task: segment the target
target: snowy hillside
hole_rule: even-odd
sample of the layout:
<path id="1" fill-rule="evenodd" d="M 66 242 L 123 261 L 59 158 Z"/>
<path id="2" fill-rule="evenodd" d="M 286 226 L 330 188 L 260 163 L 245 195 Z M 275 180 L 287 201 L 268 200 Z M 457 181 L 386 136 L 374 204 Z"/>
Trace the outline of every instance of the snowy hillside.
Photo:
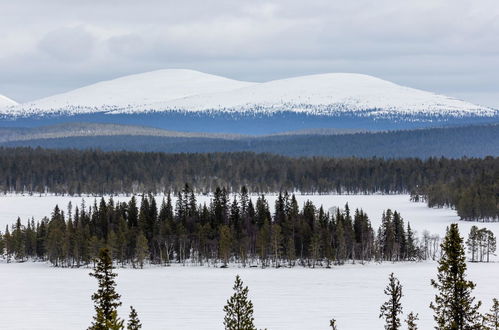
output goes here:
<path id="1" fill-rule="evenodd" d="M 11 99 L 5 96 L 0 94 L 0 110 L 1 110 L 7 107 L 13 106 L 18 104 L 18 103 Z"/>
<path id="2" fill-rule="evenodd" d="M 56 112 L 82 113 L 99 112 L 105 110 L 133 108 L 143 105 L 152 104 L 197 95 L 231 90 L 252 85 L 252 83 L 233 80 L 226 78 L 190 70 L 173 69 L 136 74 L 97 83 L 61 94 L 41 99 L 31 103 L 26 103 L 8 110 L 8 113 L 38 114 Z"/>
<path id="3" fill-rule="evenodd" d="M 331 73 L 298 77 L 267 82 L 227 92 L 202 95 L 198 95 L 143 107 L 134 110 L 145 111 L 152 108 L 157 110 L 166 109 L 201 111 L 205 110 L 246 111 L 290 111 L 324 115 L 340 112 L 370 110 L 371 114 L 376 116 L 393 114 L 433 114 L 458 116 L 469 115 L 489 116 L 498 113 L 493 110 L 449 97 L 402 86 L 377 78 L 368 75 L 345 73 Z"/>
<path id="4" fill-rule="evenodd" d="M 336 73 L 312 75 L 260 83 L 243 82 L 189 70 L 162 70 L 128 76 L 95 84 L 68 92 L 10 108 L 2 113 L 17 116 L 41 115 L 51 113 L 76 114 L 101 112 L 110 113 L 129 113 L 172 112 L 243 113 L 247 114 L 284 112 L 288 111 L 316 115 L 336 115 L 344 113 L 356 113 L 363 116 L 382 117 L 422 115 L 459 117 L 468 116 L 489 117 L 499 115 L 499 111 L 466 102 L 449 97 L 402 86 L 367 75 L 347 73 Z"/>

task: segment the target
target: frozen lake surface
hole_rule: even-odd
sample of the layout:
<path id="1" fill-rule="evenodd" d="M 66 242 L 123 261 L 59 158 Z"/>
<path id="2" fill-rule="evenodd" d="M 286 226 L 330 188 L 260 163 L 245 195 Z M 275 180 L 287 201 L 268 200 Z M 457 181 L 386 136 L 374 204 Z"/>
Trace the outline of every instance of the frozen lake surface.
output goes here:
<path id="1" fill-rule="evenodd" d="M 419 329 L 431 329 L 433 325 L 432 313 L 428 306 L 435 292 L 430 285 L 430 278 L 435 277 L 437 264 L 433 262 L 416 263 L 393 263 L 342 266 L 329 269 L 256 269 L 189 267 L 175 266 L 167 268 L 153 267 L 142 270 L 118 269 L 118 289 L 123 301 L 122 316 L 128 316 L 128 307 L 131 303 L 137 310 L 145 329 L 222 329 L 223 313 L 222 309 L 231 292 L 235 275 L 239 274 L 250 289 L 250 297 L 254 303 L 257 328 L 296 330 L 328 329 L 329 319 L 335 317 L 341 330 L 383 329 L 382 322 L 378 319 L 379 307 L 385 300 L 383 293 L 389 272 L 395 272 L 404 286 L 403 306 L 407 315 L 411 310 L 420 314 Z M 0 329 L 83 329 L 89 326 L 93 313 L 90 296 L 96 289 L 96 281 L 88 275 L 90 269 L 59 269 L 44 263 L 7 264 L 0 261 L 0 280 L 2 284 L 0 296 Z M 379 225 L 382 212 L 387 209 L 398 210 L 418 233 L 425 229 L 443 236 L 448 225 L 459 220 L 454 210 L 446 209 L 429 209 L 422 203 L 410 203 L 408 195 L 297 195 L 300 206 L 308 199 L 327 209 L 334 206 L 343 207 L 347 201 L 351 209 L 364 208 L 376 229 Z M 50 214 L 56 203 L 64 210 L 70 200 L 74 206 L 81 204 L 81 197 L 39 196 L 0 196 L 0 226 L 13 223 L 19 215 L 24 222 L 29 218 L 39 219 Z M 487 264 L 469 264 L 469 278 L 477 282 L 476 295 L 489 309 L 492 297 L 499 297 L 499 262 Z M 490 229 L 499 235 L 499 223 L 478 223 Z M 460 222 L 461 234 L 466 236 L 470 226 L 477 223 Z M 268 196 L 269 203 L 273 209 L 275 196 Z M 198 202 L 208 201 L 208 197 L 199 196 Z M 115 197 L 115 200 L 126 201 L 129 197 Z M 87 205 L 94 202 L 92 198 L 85 198 Z"/>
<path id="2" fill-rule="evenodd" d="M 254 303 L 256 326 L 272 330 L 311 330 L 328 329 L 329 319 L 335 316 L 341 329 L 348 330 L 383 329 L 383 323 L 378 319 L 379 307 L 384 301 L 383 289 L 387 282 L 388 273 L 394 271 L 404 286 L 403 306 L 406 314 L 413 310 L 420 314 L 420 329 L 433 329 L 432 313 L 428 306 L 435 292 L 430 286 L 430 278 L 435 276 L 437 266 L 435 262 L 390 264 L 347 265 L 330 269 L 238 269 L 234 268 L 224 269 L 173 266 L 168 268 L 151 268 L 140 270 L 118 269 L 117 288 L 122 297 L 123 306 L 121 316 L 128 315 L 128 307 L 131 303 L 136 308 L 143 323 L 143 329 L 201 329 L 214 330 L 223 329 L 223 306 L 231 293 L 235 275 L 239 274 L 250 289 L 250 298 Z M 0 329 L 83 329 L 89 326 L 93 313 L 90 296 L 96 289 L 96 281 L 88 275 L 89 269 L 66 269 L 54 268 L 42 263 L 0 264 L 0 282 L 2 286 L 0 298 Z M 492 297 L 498 297 L 499 264 L 470 264 L 469 277 L 477 282 L 476 295 L 489 309 Z"/>

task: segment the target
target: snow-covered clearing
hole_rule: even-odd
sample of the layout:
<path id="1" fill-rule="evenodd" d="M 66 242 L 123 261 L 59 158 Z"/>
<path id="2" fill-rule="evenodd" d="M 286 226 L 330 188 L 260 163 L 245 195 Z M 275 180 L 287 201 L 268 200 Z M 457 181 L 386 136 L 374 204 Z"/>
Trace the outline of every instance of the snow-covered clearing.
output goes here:
<path id="1" fill-rule="evenodd" d="M 328 329 L 329 318 L 336 317 L 341 329 L 350 330 L 383 329 L 382 321 L 378 320 L 379 307 L 384 300 L 383 290 L 390 272 L 395 272 L 404 286 L 403 306 L 406 312 L 414 311 L 420 314 L 420 329 L 431 329 L 433 324 L 431 311 L 428 307 L 434 293 L 429 284 L 436 271 L 436 262 L 414 263 L 349 265 L 327 269 L 251 269 L 190 267 L 150 268 L 142 270 L 118 269 L 118 290 L 122 295 L 123 307 L 120 314 L 127 315 L 130 303 L 137 309 L 145 329 L 222 329 L 223 307 L 231 293 L 235 275 L 239 273 L 250 290 L 250 295 L 255 307 L 255 316 L 257 327 L 272 330 L 301 330 Z M 2 285 L 0 297 L 0 329 L 85 329 L 90 323 L 93 311 L 90 295 L 96 288 L 96 281 L 88 275 L 89 269 L 68 269 L 54 268 L 42 263 L 26 263 L 22 264 L 0 264 L 0 281 Z M 499 277 L 499 264 L 470 264 L 469 277 L 477 282 L 476 295 L 489 308 L 492 297 L 499 296 L 497 281 Z"/>
<path id="2" fill-rule="evenodd" d="M 250 298 L 254 301 L 256 323 L 259 328 L 295 330 L 328 329 L 329 319 L 335 317 L 341 329 L 347 330 L 382 329 L 382 322 L 378 319 L 379 307 L 384 300 L 383 290 L 390 272 L 394 271 L 404 286 L 403 310 L 420 313 L 420 329 L 431 329 L 433 325 L 432 314 L 428 306 L 435 292 L 430 285 L 430 278 L 435 277 L 437 264 L 433 262 L 416 263 L 391 263 L 341 266 L 330 269 L 308 269 L 297 267 L 290 269 L 245 269 L 233 267 L 226 269 L 192 266 L 152 267 L 142 270 L 118 269 L 118 289 L 123 301 L 122 316 L 127 316 L 129 304 L 137 309 L 145 329 L 222 329 L 223 307 L 231 293 L 235 275 L 239 274 L 250 289 Z M 82 329 L 89 326 L 93 312 L 90 296 L 96 288 L 96 281 L 88 275 L 90 269 L 68 269 L 54 268 L 44 263 L 6 263 L 0 260 L 0 312 L 0 329 Z M 448 209 L 429 209 L 422 203 L 410 203 L 408 195 L 297 195 L 300 205 L 309 199 L 327 209 L 334 206 L 343 207 L 347 201 L 352 209 L 363 208 L 370 217 L 374 227 L 378 227 L 382 211 L 389 208 L 399 211 L 418 233 L 426 229 L 443 237 L 447 224 L 458 221 L 455 211 Z M 81 204 L 81 197 L 43 196 L 7 196 L 0 197 L 0 226 L 13 223 L 18 215 L 25 221 L 33 216 L 37 221 L 50 213 L 56 203 L 64 210 L 70 200 L 74 206 Z M 488 310 L 492 297 L 499 297 L 499 262 L 487 264 L 469 264 L 469 278 L 477 282 L 476 296 L 484 302 L 484 308 Z M 470 226 L 477 223 L 460 222 L 461 233 L 467 236 Z M 488 228 L 499 234 L 499 223 L 478 223 Z M 276 196 L 270 195 L 266 197 L 273 208 Z M 204 203 L 210 197 L 198 196 L 198 202 Z M 93 204 L 93 197 L 86 197 L 86 205 Z M 130 197 L 120 196 L 114 200 L 125 201 Z"/>

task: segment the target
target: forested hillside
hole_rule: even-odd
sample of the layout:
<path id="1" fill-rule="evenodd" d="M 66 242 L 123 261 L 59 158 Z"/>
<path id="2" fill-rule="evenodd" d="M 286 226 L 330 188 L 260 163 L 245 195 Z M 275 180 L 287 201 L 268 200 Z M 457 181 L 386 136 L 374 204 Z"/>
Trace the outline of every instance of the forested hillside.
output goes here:
<path id="1" fill-rule="evenodd" d="M 321 134 L 290 134 L 274 136 L 263 136 L 255 137 L 247 136 L 224 138 L 219 135 L 215 135 L 203 137 L 185 133 L 164 131 L 161 137 L 160 131 L 131 126 L 126 130 L 107 132 L 103 128 L 100 136 L 96 129 L 80 131 L 73 128 L 70 133 L 63 126 L 51 127 L 51 134 L 41 134 L 34 130 L 16 133 L 19 140 L 13 141 L 12 132 L 6 131 L 4 140 L 0 145 L 11 147 L 23 146 L 62 149 L 72 148 L 81 149 L 96 148 L 107 151 L 117 151 L 121 150 L 177 153 L 182 152 L 200 153 L 211 152 L 247 152 L 271 153 L 289 156 L 364 157 L 377 157 L 390 158 L 413 157 L 424 158 L 441 156 L 450 158 L 499 156 L 499 125 L 490 125 L 436 128 L 426 129 L 327 135 Z M 59 128 L 60 132 L 53 132 L 55 128 Z M 277 122 L 272 125 L 284 125 Z"/>
<path id="2" fill-rule="evenodd" d="M 239 191 L 243 185 L 253 192 L 299 191 L 305 193 L 411 193 L 414 200 L 426 200 L 430 206 L 451 206 L 456 208 L 460 216 L 465 219 L 497 219 L 499 214 L 499 161 L 498 157 L 452 159 L 440 158 L 431 158 L 424 160 L 414 158 L 385 160 L 378 158 L 292 158 L 268 154 L 241 153 L 177 154 L 134 152 L 114 152 L 17 148 L 13 149 L 0 149 L 0 189 L 5 192 L 18 192 L 80 194 L 86 193 L 107 194 L 117 193 L 174 192 L 181 190 L 187 181 L 197 193 L 213 192 L 216 186 L 226 187 L 228 191 Z"/>

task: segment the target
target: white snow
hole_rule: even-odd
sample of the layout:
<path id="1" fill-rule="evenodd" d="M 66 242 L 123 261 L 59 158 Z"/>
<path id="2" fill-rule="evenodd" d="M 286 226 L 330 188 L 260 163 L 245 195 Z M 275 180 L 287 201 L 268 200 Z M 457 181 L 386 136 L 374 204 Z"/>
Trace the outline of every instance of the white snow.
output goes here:
<path id="1" fill-rule="evenodd" d="M 348 73 L 328 73 L 271 81 L 227 92 L 203 95 L 198 95 L 159 104 L 153 106 L 157 109 L 172 109 L 199 111 L 204 111 L 214 109 L 223 109 L 231 111 L 248 111 L 256 109 L 269 112 L 286 110 L 319 114 L 327 114 L 333 111 L 357 111 L 378 109 L 373 113 L 377 115 L 395 113 L 409 114 L 413 113 L 430 112 L 445 113 L 453 115 L 462 115 L 479 112 L 485 114 L 492 110 L 449 97 L 402 86 L 368 75 Z M 148 107 L 142 107 L 143 111 Z"/>
<path id="2" fill-rule="evenodd" d="M 5 108 L 17 105 L 18 103 L 11 99 L 5 96 L 0 94 L 0 110 L 4 109 Z"/>
<path id="3" fill-rule="evenodd" d="M 9 108 L 11 114 L 19 111 L 34 112 L 49 112 L 69 110 L 74 113 L 84 113 L 141 106 L 158 102 L 187 97 L 193 95 L 199 95 L 230 90 L 252 85 L 253 83 L 234 80 L 218 76 L 202 73 L 197 71 L 180 69 L 167 69 L 126 76 L 112 80 L 100 82 L 64 93 L 41 99 L 37 101 L 23 104 L 19 107 Z"/>
<path id="4" fill-rule="evenodd" d="M 334 73 L 311 75 L 259 83 L 243 82 L 189 70 L 160 70 L 106 81 L 36 101 L 9 108 L 6 112 L 11 115 L 22 115 L 52 113 L 87 113 L 96 112 L 119 113 L 138 113 L 154 111 L 186 111 L 270 113 L 277 111 L 288 111 L 327 115 L 345 112 L 358 112 L 373 116 L 418 115 L 424 114 L 457 116 L 473 115 L 482 116 L 494 116 L 499 114 L 498 110 L 483 107 L 449 97 L 402 86 L 368 75 L 349 73 Z"/>
<path id="5" fill-rule="evenodd" d="M 133 305 L 137 310 L 145 329 L 222 329 L 223 315 L 222 309 L 231 292 L 235 275 L 239 274 L 250 289 L 250 297 L 254 304 L 257 327 L 272 330 L 312 330 L 327 329 L 330 317 L 336 318 L 341 329 L 349 330 L 382 329 L 382 321 L 378 320 L 379 307 L 384 301 L 383 289 L 386 285 L 388 274 L 393 271 L 404 286 L 403 304 L 405 313 L 412 311 L 420 314 L 419 329 L 433 328 L 432 312 L 428 306 L 435 292 L 430 285 L 430 279 L 435 277 L 437 264 L 433 262 L 416 263 L 395 263 L 346 265 L 327 269 L 309 269 L 297 267 L 290 269 L 247 269 L 233 267 L 224 269 L 195 266 L 150 267 L 142 270 L 119 269 L 117 281 L 123 304 L 120 312 L 122 316 L 128 316 L 128 306 Z M 6 263 L 0 260 L 0 283 L 3 283 L 0 298 L 0 329 L 83 329 L 90 324 L 93 312 L 90 296 L 96 289 L 96 281 L 88 275 L 89 269 L 67 269 L 55 268 L 43 263 Z M 382 211 L 388 208 L 399 211 L 406 221 L 410 221 L 413 228 L 420 232 L 425 229 L 443 236 L 448 225 L 459 220 L 454 210 L 446 209 L 429 209 L 422 203 L 411 203 L 408 195 L 297 195 L 300 206 L 308 199 L 327 208 L 344 205 L 347 201 L 352 210 L 362 207 L 370 217 L 374 228 L 379 225 Z M 49 214 L 56 203 L 64 210 L 70 200 L 73 205 L 80 205 L 81 197 L 5 195 L 0 197 L 0 226 L 14 222 L 18 215 L 24 220 L 34 215 L 36 220 Z M 489 309 L 492 297 L 499 297 L 499 261 L 486 264 L 469 264 L 468 277 L 478 284 L 474 294 L 484 303 L 483 310 Z M 466 236 L 472 224 L 487 227 L 499 235 L 499 223 L 483 223 L 459 222 L 462 236 Z M 272 209 L 277 196 L 268 195 L 267 198 Z M 208 201 L 208 196 L 198 196 L 198 203 Z M 130 197 L 120 196 L 113 199 L 125 202 Z M 93 204 L 93 197 L 85 198 L 87 205 Z"/>
<path id="6" fill-rule="evenodd" d="M 435 292 L 430 285 L 430 279 L 435 277 L 437 264 L 433 262 L 418 263 L 392 263 L 341 266 L 330 269 L 252 269 L 189 267 L 149 268 L 141 270 L 118 269 L 117 290 L 122 296 L 123 305 L 119 312 L 121 316 L 128 316 L 128 305 L 133 305 L 138 311 L 144 329 L 164 329 L 187 330 L 193 329 L 216 330 L 223 329 L 223 307 L 231 293 L 235 275 L 239 274 L 250 290 L 249 295 L 254 304 L 256 327 L 272 330 L 315 330 L 328 329 L 329 319 L 335 317 L 341 329 L 350 330 L 383 329 L 383 323 L 378 319 L 379 307 L 386 299 L 383 293 L 390 272 L 394 272 L 404 286 L 403 308 L 406 314 L 413 311 L 420 314 L 419 329 L 432 329 L 434 324 L 429 304 Z M 0 297 L 1 329 L 83 329 L 89 326 L 93 315 L 93 309 L 90 297 L 97 287 L 95 279 L 88 276 L 89 269 L 67 269 L 55 268 L 39 263 L 10 264 L 0 263 L 0 283 L 3 283 Z M 469 265 L 468 277 L 477 283 L 476 296 L 484 302 L 484 311 L 490 307 L 492 298 L 499 296 L 497 281 L 499 277 L 499 263 Z"/>

